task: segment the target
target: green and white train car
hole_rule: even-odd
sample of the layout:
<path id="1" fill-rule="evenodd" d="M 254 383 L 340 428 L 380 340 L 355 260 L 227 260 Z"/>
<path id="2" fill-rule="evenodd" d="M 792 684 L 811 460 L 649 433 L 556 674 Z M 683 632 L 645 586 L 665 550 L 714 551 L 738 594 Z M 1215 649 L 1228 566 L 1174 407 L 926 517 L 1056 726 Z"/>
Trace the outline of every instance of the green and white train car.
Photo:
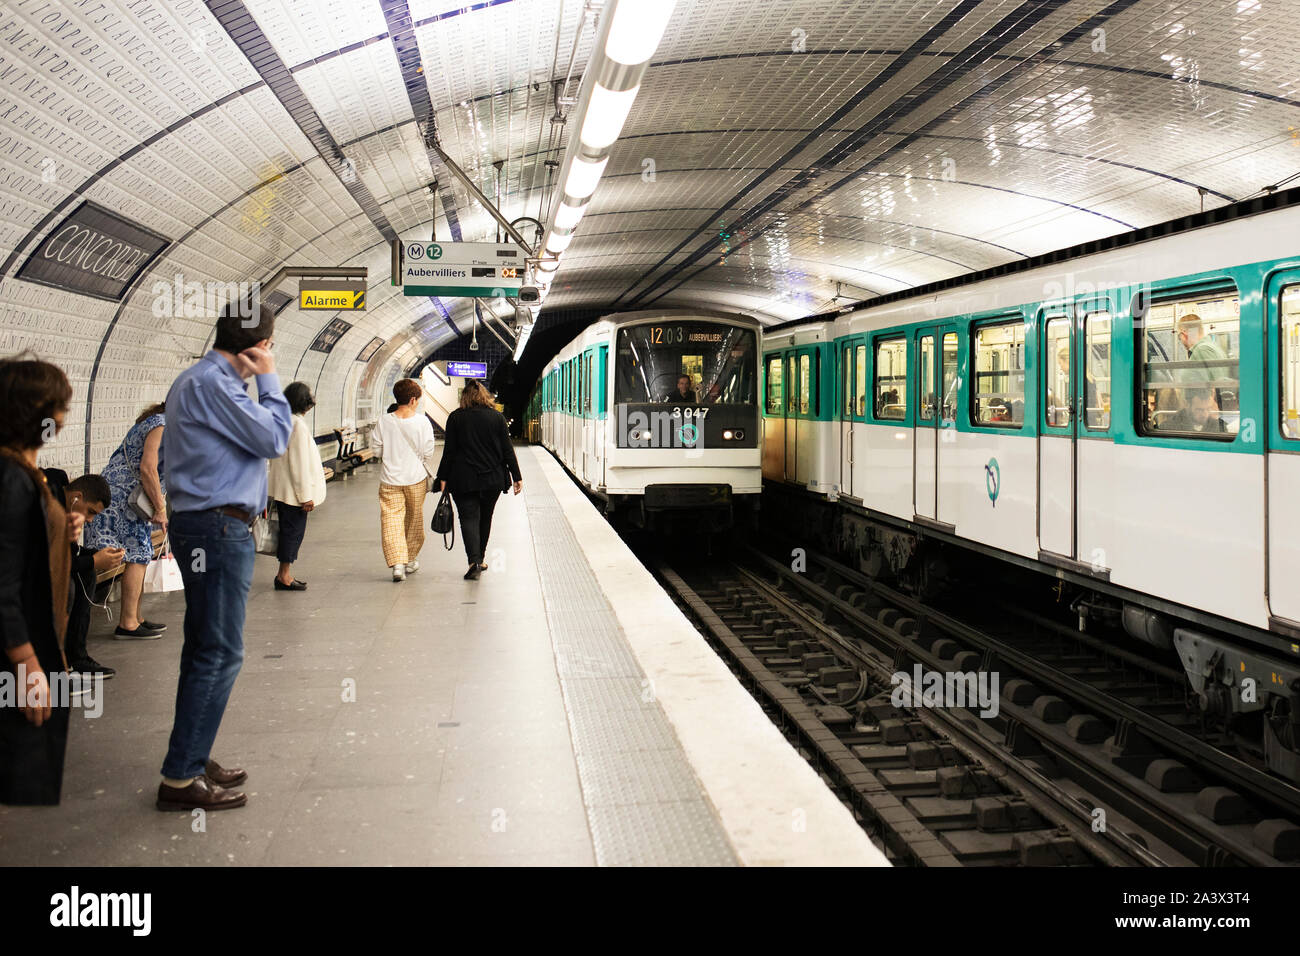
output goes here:
<path id="1" fill-rule="evenodd" d="M 662 526 L 683 518 L 693 525 L 716 530 L 732 525 L 738 511 L 753 509 L 762 490 L 759 417 L 757 397 L 759 322 L 747 316 L 698 310 L 660 310 L 608 316 L 590 325 L 547 364 L 534 399 L 539 439 L 589 492 L 603 499 L 608 513 L 624 513 L 635 525 Z"/>
<path id="2" fill-rule="evenodd" d="M 1252 206 L 1231 207 L 1009 268 L 891 296 L 854 310 L 777 327 L 764 335 L 764 477 L 840 500 L 847 512 L 887 527 L 979 550 L 1083 584 L 1121 609 L 1125 625 L 1137 637 L 1178 650 L 1194 686 L 1215 708 L 1254 709 L 1232 690 L 1251 676 L 1264 703 L 1300 693 L 1300 199 L 1293 191 Z"/>

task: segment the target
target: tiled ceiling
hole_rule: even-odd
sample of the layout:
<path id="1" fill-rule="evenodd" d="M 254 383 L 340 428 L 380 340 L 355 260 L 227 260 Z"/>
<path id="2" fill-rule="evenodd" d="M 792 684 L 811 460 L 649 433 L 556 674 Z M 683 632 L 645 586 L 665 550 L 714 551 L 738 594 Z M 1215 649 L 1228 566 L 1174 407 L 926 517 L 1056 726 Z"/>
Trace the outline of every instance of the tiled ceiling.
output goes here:
<path id="1" fill-rule="evenodd" d="M 1300 0 L 789 0 L 680 0 L 607 170 L 546 303 L 558 309 L 701 305 L 749 312 L 769 323 L 812 313 L 832 301 L 866 298 L 1138 227 L 1255 194 L 1300 171 L 1300 53 L 1294 40 Z M 494 238 L 497 226 L 425 144 L 436 141 L 512 219 L 543 216 L 553 198 L 548 188 L 571 125 L 556 121 L 560 90 L 575 98 L 594 38 L 593 11 L 577 0 L 238 0 L 112 7 L 94 14 L 13 0 L 0 9 L 0 351 L 48 347 L 48 317 L 64 317 L 72 343 L 57 352 L 84 392 L 105 382 L 86 432 L 94 461 L 107 456 L 133 400 L 154 392 L 207 341 L 209 317 L 160 315 L 155 307 L 158 282 L 264 280 L 283 265 L 369 267 L 371 303 L 331 354 L 306 353 L 330 315 L 285 310 L 277 340 L 282 365 L 313 372 L 324 416 L 351 417 L 366 382 L 380 382 L 469 328 L 469 301 L 406 299 L 389 286 L 387 235 Z M 39 241 L 85 198 L 163 234 L 171 243 L 120 304 L 32 285 L 14 276 Z M 147 348 L 144 377 L 108 368 Z M 377 335 L 386 342 L 364 370 L 353 359 Z"/>

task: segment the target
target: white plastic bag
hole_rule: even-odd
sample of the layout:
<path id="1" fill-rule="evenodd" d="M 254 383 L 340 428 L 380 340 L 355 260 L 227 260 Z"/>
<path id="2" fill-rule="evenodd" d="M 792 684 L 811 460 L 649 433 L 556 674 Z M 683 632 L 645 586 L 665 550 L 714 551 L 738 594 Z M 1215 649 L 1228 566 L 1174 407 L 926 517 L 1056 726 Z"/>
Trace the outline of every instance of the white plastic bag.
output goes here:
<path id="1" fill-rule="evenodd" d="M 179 565 L 171 551 L 169 541 L 165 545 L 165 553 L 145 566 L 143 588 L 144 593 L 159 593 L 183 590 L 184 585 Z"/>

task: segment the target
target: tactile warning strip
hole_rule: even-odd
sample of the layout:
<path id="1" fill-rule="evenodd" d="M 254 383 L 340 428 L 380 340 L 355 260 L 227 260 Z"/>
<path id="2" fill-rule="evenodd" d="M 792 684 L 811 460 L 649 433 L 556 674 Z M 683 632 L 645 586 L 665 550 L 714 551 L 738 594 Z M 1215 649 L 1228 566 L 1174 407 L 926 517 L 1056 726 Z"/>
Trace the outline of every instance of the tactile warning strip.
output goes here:
<path id="1" fill-rule="evenodd" d="M 737 861 L 720 824 L 626 640 L 614 614 L 553 491 L 544 480 L 530 482 L 526 500 L 546 613 L 575 753 L 597 865 L 736 865 Z"/>

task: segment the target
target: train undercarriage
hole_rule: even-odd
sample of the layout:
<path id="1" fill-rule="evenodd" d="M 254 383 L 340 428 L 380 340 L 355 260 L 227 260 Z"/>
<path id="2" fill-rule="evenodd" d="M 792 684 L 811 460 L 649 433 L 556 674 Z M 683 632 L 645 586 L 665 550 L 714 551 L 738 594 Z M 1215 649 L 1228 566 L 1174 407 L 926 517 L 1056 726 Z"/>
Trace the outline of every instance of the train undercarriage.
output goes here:
<path id="1" fill-rule="evenodd" d="M 830 500 L 794 485 L 767 481 L 764 492 L 764 520 L 796 542 L 804 541 L 867 575 L 928 603 L 950 599 L 959 592 L 984 594 L 1009 593 L 1068 622 L 1080 632 L 1119 642 L 1138 641 L 1146 655 L 1171 664 L 1175 657 L 1205 722 L 1236 742 L 1239 750 L 1284 779 L 1300 784 L 1300 658 L 1288 659 L 1285 652 L 1300 654 L 1300 644 L 1290 644 L 1290 638 L 1214 618 L 1046 564 L 960 542 L 947 535 L 869 511 L 845 500 Z"/>

